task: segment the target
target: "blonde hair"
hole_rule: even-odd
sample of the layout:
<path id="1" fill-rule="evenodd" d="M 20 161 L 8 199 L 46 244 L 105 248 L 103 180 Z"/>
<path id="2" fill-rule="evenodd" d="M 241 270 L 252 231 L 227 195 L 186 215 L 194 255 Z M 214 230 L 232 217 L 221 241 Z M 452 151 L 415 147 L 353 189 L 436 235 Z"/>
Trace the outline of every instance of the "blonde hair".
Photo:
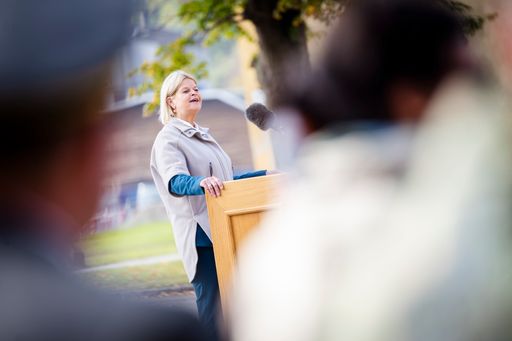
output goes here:
<path id="1" fill-rule="evenodd" d="M 163 83 L 160 93 L 160 108 L 159 119 L 163 125 L 167 124 L 174 116 L 175 118 L 175 113 L 171 107 L 167 103 L 167 98 L 174 95 L 183 81 L 186 79 L 190 79 L 197 83 L 196 79 L 191 75 L 181 70 L 176 70 L 167 76 Z"/>

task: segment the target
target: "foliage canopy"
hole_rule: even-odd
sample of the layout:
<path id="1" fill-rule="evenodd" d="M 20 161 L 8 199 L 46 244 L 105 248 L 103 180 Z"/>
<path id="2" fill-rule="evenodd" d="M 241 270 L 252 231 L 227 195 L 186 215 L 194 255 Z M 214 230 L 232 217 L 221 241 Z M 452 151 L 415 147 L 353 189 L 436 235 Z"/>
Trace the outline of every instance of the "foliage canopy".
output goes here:
<path id="1" fill-rule="evenodd" d="M 135 71 L 146 76 L 147 81 L 137 89 L 132 89 L 130 94 L 141 93 L 152 90 L 156 93 L 152 102 L 145 107 L 145 114 L 150 114 L 158 108 L 158 91 L 165 77 L 173 70 L 184 69 L 200 78 L 207 76 L 205 62 L 198 62 L 188 48 L 198 44 L 208 47 L 224 39 L 236 39 L 242 37 L 255 41 L 244 25 L 245 20 L 252 22 L 257 30 L 257 39 L 261 53 L 259 80 L 264 90 L 268 93 L 279 89 L 279 76 L 286 72 L 280 62 L 290 51 L 297 55 L 304 55 L 299 67 L 309 67 L 306 44 L 307 20 L 312 18 L 328 25 L 341 15 L 346 7 L 352 0 L 222 0 L 193 0 L 182 2 L 163 0 L 147 0 L 146 6 L 155 14 L 160 14 L 160 23 L 164 25 L 167 20 L 174 20 L 187 29 L 182 36 L 169 44 L 161 46 L 158 50 L 155 61 L 144 63 Z M 456 0 L 436 0 L 461 17 L 466 34 L 471 35 L 478 31 L 491 16 L 475 14 L 470 6 Z"/>

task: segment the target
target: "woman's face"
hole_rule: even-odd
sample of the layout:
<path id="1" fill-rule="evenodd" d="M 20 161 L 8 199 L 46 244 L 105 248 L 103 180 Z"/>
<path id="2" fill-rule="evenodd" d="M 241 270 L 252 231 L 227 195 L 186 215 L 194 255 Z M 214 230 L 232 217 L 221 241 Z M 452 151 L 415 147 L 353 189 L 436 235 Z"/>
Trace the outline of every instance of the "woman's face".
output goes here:
<path id="1" fill-rule="evenodd" d="M 196 83 L 192 80 L 187 78 L 181 84 L 175 94 L 168 99 L 168 103 L 176 114 L 176 117 L 181 118 L 189 118 L 196 115 L 202 107 L 202 101 L 200 93 Z"/>

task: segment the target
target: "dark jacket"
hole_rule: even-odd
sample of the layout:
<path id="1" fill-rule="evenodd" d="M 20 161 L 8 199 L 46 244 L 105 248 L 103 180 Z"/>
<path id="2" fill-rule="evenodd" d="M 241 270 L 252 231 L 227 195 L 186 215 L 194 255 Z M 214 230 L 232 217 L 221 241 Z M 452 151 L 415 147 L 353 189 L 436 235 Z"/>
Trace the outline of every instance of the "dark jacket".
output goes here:
<path id="1" fill-rule="evenodd" d="M 60 249 L 46 233 L 49 222 L 33 219 L 27 219 L 27 214 L 15 216 L 11 212 L 0 216 L 0 340 L 7 340 L 163 340 L 204 340 L 203 333 L 195 317 L 185 312 L 159 307 L 124 301 L 97 291 L 87 286 L 66 269 L 64 260 L 66 252 L 64 247 Z"/>

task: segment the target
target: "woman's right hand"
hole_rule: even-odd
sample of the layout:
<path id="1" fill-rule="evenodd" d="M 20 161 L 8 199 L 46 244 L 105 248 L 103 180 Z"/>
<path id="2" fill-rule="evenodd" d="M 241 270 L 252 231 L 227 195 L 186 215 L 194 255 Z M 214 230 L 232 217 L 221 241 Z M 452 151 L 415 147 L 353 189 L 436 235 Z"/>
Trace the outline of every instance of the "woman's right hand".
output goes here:
<path id="1" fill-rule="evenodd" d="M 214 176 L 210 176 L 212 177 L 207 177 L 202 180 L 201 179 L 200 186 L 205 189 L 205 193 L 207 190 L 212 196 L 217 197 L 221 195 L 221 190 L 224 189 L 223 182 L 219 179 Z"/>

